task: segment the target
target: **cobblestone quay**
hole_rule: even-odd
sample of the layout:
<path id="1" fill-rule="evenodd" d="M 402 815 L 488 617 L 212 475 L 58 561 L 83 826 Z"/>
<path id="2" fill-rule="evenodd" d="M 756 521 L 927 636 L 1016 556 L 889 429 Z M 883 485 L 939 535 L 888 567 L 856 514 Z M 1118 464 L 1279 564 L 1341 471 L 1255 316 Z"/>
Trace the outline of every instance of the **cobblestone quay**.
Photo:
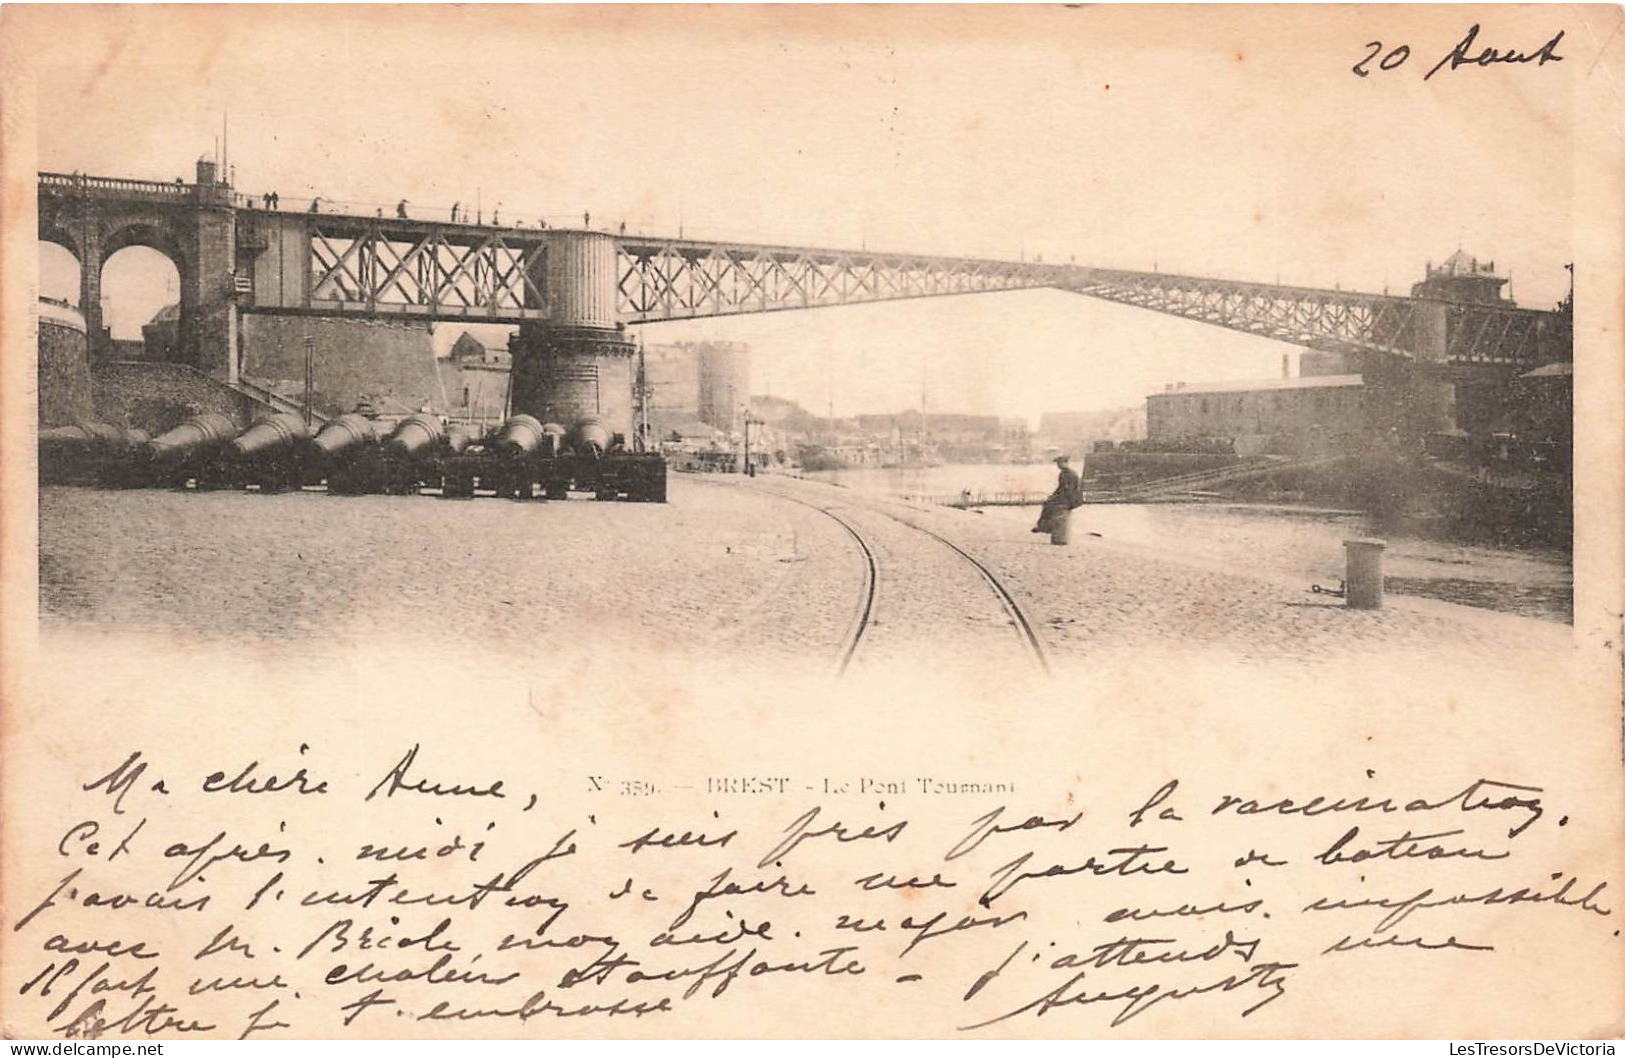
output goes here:
<path id="1" fill-rule="evenodd" d="M 1087 517 L 1077 519 L 1069 548 L 1052 547 L 1019 520 L 903 503 L 814 482 L 762 477 L 751 480 L 676 476 L 669 505 L 444 500 L 432 497 L 341 497 L 319 494 L 116 492 L 54 487 L 40 491 L 40 601 L 43 627 L 171 632 L 209 640 L 265 642 L 325 651 L 418 643 L 452 653 L 463 643 L 526 657 L 702 656 L 827 671 L 849 649 L 856 665 L 943 660 L 975 669 L 1032 654 L 1010 609 L 990 583 L 1002 584 L 1048 662 L 1060 670 L 1123 655 L 1213 654 L 1241 661 L 1350 661 L 1400 650 L 1446 651 L 1497 666 L 1528 652 L 1562 649 L 1573 633 L 1561 624 L 1392 594 L 1381 611 L 1356 612 L 1264 567 L 1196 561 L 1146 544 L 1090 535 Z M 867 602 L 867 626 L 850 647 Z"/>

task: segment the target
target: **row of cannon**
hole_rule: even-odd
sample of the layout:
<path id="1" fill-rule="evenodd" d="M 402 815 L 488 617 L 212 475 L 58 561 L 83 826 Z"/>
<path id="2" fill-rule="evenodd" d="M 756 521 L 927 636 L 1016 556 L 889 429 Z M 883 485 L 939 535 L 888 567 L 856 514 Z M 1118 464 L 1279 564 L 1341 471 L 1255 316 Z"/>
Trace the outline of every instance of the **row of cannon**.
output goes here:
<path id="1" fill-rule="evenodd" d="M 621 434 L 612 434 L 599 418 L 586 418 L 569 428 L 520 413 L 488 433 L 467 425 L 446 423 L 430 413 L 414 414 L 391 425 L 351 412 L 312 428 L 296 413 L 269 414 L 242 431 L 224 414 L 204 412 L 157 436 L 98 422 L 41 430 L 40 471 L 43 484 L 97 484 L 105 487 L 246 488 L 276 491 L 322 486 L 341 494 L 407 494 L 438 490 L 442 496 L 465 498 L 485 494 L 518 498 L 565 499 L 572 492 L 587 492 L 602 500 L 666 501 L 666 463 L 659 454 L 628 451 Z"/>

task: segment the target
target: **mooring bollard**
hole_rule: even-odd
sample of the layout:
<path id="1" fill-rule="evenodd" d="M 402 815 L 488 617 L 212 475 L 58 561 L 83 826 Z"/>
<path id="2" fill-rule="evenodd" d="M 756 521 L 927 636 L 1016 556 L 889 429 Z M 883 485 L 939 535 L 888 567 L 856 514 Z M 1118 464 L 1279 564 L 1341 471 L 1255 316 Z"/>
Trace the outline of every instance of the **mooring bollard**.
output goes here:
<path id="1" fill-rule="evenodd" d="M 1066 546 L 1069 542 L 1069 527 L 1071 514 L 1070 510 L 1063 509 L 1052 516 L 1050 526 L 1051 545 Z"/>
<path id="2" fill-rule="evenodd" d="M 1382 607 L 1383 589 L 1382 555 L 1387 543 L 1381 539 L 1363 538 L 1343 541 L 1346 558 L 1345 599 L 1347 608 L 1377 609 Z"/>

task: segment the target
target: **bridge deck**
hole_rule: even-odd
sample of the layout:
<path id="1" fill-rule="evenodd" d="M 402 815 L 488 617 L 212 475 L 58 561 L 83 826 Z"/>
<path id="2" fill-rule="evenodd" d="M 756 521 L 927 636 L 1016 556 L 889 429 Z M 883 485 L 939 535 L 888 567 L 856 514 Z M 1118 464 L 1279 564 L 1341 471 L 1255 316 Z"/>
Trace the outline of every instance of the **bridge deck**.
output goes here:
<path id="1" fill-rule="evenodd" d="M 224 277 L 242 311 L 503 323 L 547 320 L 557 291 L 549 289 L 548 255 L 586 236 L 610 240 L 614 248 L 614 318 L 631 324 L 1008 290 L 1049 288 L 1081 294 L 1311 348 L 1479 368 L 1520 368 L 1573 358 L 1570 316 L 1504 304 L 1474 304 L 1352 291 L 1026 261 L 661 237 L 641 234 L 255 208 L 225 185 L 170 183 L 79 174 L 39 173 L 42 238 L 67 230 L 66 200 L 234 210 L 238 248 L 253 255 L 252 274 Z M 552 283 L 598 282 L 563 272 Z"/>

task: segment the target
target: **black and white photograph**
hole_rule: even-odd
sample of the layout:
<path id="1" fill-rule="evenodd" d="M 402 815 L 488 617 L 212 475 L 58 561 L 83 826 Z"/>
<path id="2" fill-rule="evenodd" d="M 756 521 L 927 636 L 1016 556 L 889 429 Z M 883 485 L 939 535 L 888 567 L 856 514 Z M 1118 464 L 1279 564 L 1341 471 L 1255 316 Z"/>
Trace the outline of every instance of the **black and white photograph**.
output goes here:
<path id="1" fill-rule="evenodd" d="M 1608 6 L 426 6 L 12 6 L 4 9 L 4 626 L 0 1032 L 13 1039 L 1062 1038 L 1612 1038 L 1622 1022 L 1621 472 L 1622 10 Z"/>

